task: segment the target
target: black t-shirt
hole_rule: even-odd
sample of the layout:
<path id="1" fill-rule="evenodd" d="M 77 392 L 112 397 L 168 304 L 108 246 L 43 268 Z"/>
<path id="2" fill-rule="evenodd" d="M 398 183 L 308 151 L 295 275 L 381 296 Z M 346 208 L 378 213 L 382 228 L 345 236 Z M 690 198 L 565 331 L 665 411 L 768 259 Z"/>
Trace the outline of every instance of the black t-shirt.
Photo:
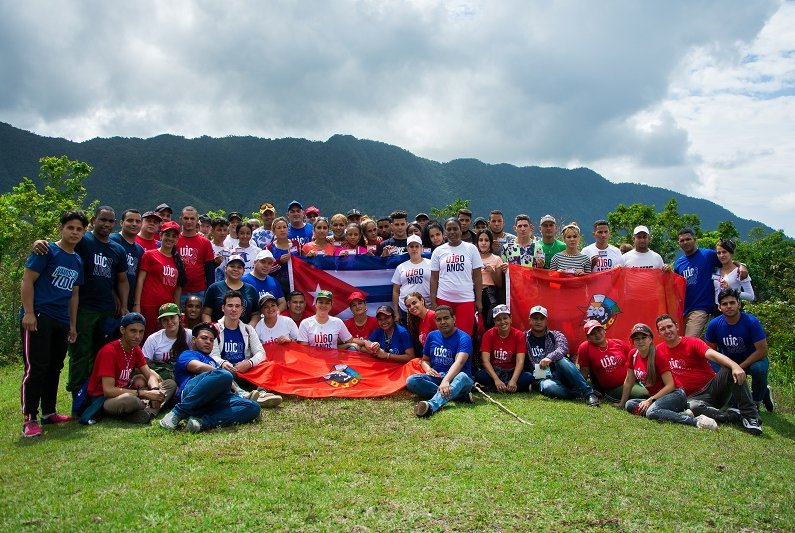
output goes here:
<path id="1" fill-rule="evenodd" d="M 392 246 L 393 248 L 388 255 L 402 255 L 407 253 L 406 247 L 407 245 L 407 238 L 399 239 L 392 237 L 379 244 L 376 250 L 376 255 L 381 256 L 385 246 Z"/>

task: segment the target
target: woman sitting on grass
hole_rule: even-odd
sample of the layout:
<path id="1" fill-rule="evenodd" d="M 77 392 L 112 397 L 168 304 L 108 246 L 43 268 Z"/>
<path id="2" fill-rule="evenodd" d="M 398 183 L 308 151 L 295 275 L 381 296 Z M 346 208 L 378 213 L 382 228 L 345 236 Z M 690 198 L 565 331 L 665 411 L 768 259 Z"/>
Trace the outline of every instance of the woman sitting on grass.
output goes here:
<path id="1" fill-rule="evenodd" d="M 705 429 L 717 429 L 717 423 L 713 419 L 703 415 L 694 418 L 687 409 L 688 405 L 684 390 L 672 373 L 668 359 L 657 355 L 651 328 L 647 324 L 639 323 L 633 327 L 630 337 L 636 349 L 630 353 L 630 364 L 623 388 L 621 401 L 616 405 L 620 408 L 625 408 L 628 412 L 654 420 L 669 421 Z M 646 400 L 636 399 L 629 400 L 631 390 L 637 381 L 644 384 L 650 396 Z"/>

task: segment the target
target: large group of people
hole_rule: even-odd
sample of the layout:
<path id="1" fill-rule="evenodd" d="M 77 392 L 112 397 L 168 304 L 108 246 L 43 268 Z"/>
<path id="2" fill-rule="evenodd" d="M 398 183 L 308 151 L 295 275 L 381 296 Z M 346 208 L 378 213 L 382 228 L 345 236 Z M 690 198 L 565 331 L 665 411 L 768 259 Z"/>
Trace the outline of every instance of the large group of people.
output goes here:
<path id="1" fill-rule="evenodd" d="M 354 350 L 382 360 L 406 363 L 418 357 L 422 372 L 408 377 L 406 388 L 421 398 L 413 413 L 422 418 L 438 412 L 448 401 L 473 402 L 472 387 L 505 394 L 536 391 L 547 397 L 569 400 L 582 399 L 591 407 L 608 401 L 638 416 L 713 429 L 720 423 L 735 423 L 751 434 L 761 434 L 760 405 L 773 412 L 774 404 L 768 381 L 767 340 L 759 320 L 741 310 L 741 302 L 755 299 L 747 267 L 733 259 L 735 244 L 722 239 L 714 250 L 699 248 L 693 229 L 681 229 L 678 241 L 683 254 L 670 266 L 649 247 L 650 229 L 642 224 L 634 228 L 631 248 L 623 251 L 609 244 L 610 228 L 606 219 L 593 223 L 593 243 L 582 248 L 583 232 L 574 221 L 560 227 L 552 215 L 540 217 L 538 237 L 528 215 L 516 215 L 512 235 L 499 209 L 474 219 L 470 210 L 461 208 L 456 216 L 437 222 L 421 212 L 411 221 L 406 211 L 396 210 L 387 217 L 369 218 L 356 209 L 323 218 L 318 208 L 291 201 L 282 217 L 271 203 L 261 204 L 258 218 L 245 219 L 239 211 L 211 219 L 187 205 L 177 218 L 166 203 L 143 213 L 133 208 L 123 211 L 115 234 L 116 211 L 108 205 L 95 208 L 90 220 L 79 210 L 62 214 L 57 242 L 36 241 L 26 264 L 21 286 L 24 375 L 22 381 L 23 436 L 41 436 L 42 426 L 76 420 L 90 425 L 105 415 L 145 424 L 170 407 L 159 425 L 172 431 L 183 425 L 192 432 L 256 419 L 262 407 L 278 407 L 282 397 L 255 384 L 245 376 L 266 360 L 270 343 L 298 343 L 315 347 Z M 686 279 L 683 337 L 675 317 L 661 315 L 653 325 L 636 323 L 628 340 L 609 338 L 602 323 L 591 319 L 582 326 L 587 339 L 575 349 L 562 332 L 548 328 L 549 310 L 540 304 L 528 309 L 529 330 L 513 328 L 504 282 L 508 265 L 556 270 L 574 277 L 621 267 L 672 270 Z M 365 255 L 402 257 L 392 277 L 392 305 L 380 305 L 370 317 L 364 293 L 336 294 L 321 288 L 314 296 L 315 313 L 307 311 L 305 294 L 290 289 L 288 269 L 292 257 Z M 69 360 L 67 390 L 73 394 L 71 416 L 56 412 L 58 385 L 68 348 Z M 334 299 L 346 301 L 352 315 L 347 321 L 331 314 Z"/>

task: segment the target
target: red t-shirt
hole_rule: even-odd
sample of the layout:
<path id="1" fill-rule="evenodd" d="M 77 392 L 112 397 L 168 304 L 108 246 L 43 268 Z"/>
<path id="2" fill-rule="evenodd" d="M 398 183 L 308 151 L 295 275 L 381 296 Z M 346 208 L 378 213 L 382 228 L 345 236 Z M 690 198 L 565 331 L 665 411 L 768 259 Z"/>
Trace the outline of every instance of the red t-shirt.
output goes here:
<path id="1" fill-rule="evenodd" d="M 513 369 L 516 365 L 516 356 L 520 353 L 526 353 L 526 346 L 524 334 L 521 330 L 511 327 L 509 332 L 507 338 L 502 338 L 499 334 L 497 327 L 493 327 L 483 334 L 481 342 L 480 351 L 489 354 L 489 359 L 492 366 L 507 370 Z"/>
<path id="2" fill-rule="evenodd" d="M 173 256 L 168 258 L 158 250 L 151 250 L 145 252 L 140 261 L 139 270 L 146 272 L 140 303 L 142 307 L 151 306 L 158 306 L 168 302 L 173 302 L 178 278 L 178 273 Z"/>
<path id="3" fill-rule="evenodd" d="M 159 246 L 157 242 L 154 238 L 150 239 L 143 239 L 140 235 L 136 235 L 135 242 L 139 244 L 146 251 L 151 250 L 155 250 L 159 248 Z"/>
<path id="4" fill-rule="evenodd" d="M 437 330 L 435 319 L 435 311 L 429 309 L 424 319 L 419 323 L 418 329 L 419 335 L 418 335 L 420 343 L 424 345 L 427 337 L 430 332 Z"/>
<path id="5" fill-rule="evenodd" d="M 650 396 L 655 394 L 661 390 L 664 386 L 662 375 L 666 372 L 671 372 L 676 388 L 682 387 L 680 380 L 674 375 L 668 358 L 657 351 L 655 357 L 655 367 L 657 376 L 653 385 L 646 385 L 647 369 L 647 359 L 643 358 L 633 349 L 629 356 L 629 363 L 632 367 L 636 380 L 647 388 Z M 634 356 L 634 364 L 631 362 Z"/>
<path id="6" fill-rule="evenodd" d="M 114 377 L 116 387 L 124 388 L 128 386 L 134 369 L 142 367 L 146 364 L 142 350 L 139 346 L 133 347 L 129 355 L 125 354 L 118 339 L 103 346 L 97 354 L 87 388 L 88 394 L 92 396 L 103 396 L 102 377 Z"/>
<path id="7" fill-rule="evenodd" d="M 183 291 L 187 293 L 204 291 L 207 287 L 206 282 L 204 264 L 214 260 L 214 252 L 211 242 L 205 237 L 199 234 L 189 237 L 180 234 L 177 243 L 177 248 L 185 268 L 187 281 Z"/>
<path id="8" fill-rule="evenodd" d="M 379 328 L 377 318 L 368 316 L 366 321 L 362 327 L 357 326 L 353 317 L 344 321 L 344 323 L 353 337 L 359 339 L 369 339 L 370 334 L 374 331 Z"/>
<path id="9" fill-rule="evenodd" d="M 657 354 L 661 354 L 669 359 L 672 374 L 677 377 L 688 396 L 699 391 L 714 377 L 715 373 L 705 356 L 709 347 L 702 339 L 690 337 L 681 337 L 680 343 L 675 348 L 670 348 L 664 343 L 657 344 Z"/>
<path id="10" fill-rule="evenodd" d="M 582 342 L 578 349 L 577 356 L 578 365 L 582 368 L 588 368 L 595 377 L 601 387 L 608 389 L 619 387 L 624 383 L 629 360 L 628 356 L 630 349 L 627 343 L 619 339 L 607 339 L 607 346 L 604 350 L 587 341 Z"/>

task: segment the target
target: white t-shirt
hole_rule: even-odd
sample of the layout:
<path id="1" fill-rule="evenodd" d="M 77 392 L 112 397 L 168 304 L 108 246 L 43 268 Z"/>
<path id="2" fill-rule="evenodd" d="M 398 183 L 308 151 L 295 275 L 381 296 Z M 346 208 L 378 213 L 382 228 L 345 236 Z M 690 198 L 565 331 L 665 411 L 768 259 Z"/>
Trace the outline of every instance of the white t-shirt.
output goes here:
<path id="1" fill-rule="evenodd" d="M 225 278 L 225 269 L 230 253 L 229 249 L 222 245 L 217 245 L 211 241 L 215 257 L 221 256 L 223 259 L 221 263 L 215 268 L 214 275 L 214 279 L 217 283 L 217 281 L 223 281 Z"/>
<path id="2" fill-rule="evenodd" d="M 407 311 L 404 301 L 405 297 L 412 292 L 418 292 L 423 295 L 426 302 L 430 302 L 430 289 L 431 261 L 423 257 L 421 262 L 414 264 L 409 260 L 402 263 L 397 267 L 391 281 L 395 285 L 399 285 L 399 306 L 401 310 Z"/>
<path id="3" fill-rule="evenodd" d="M 236 246 L 230 249 L 230 255 L 240 255 L 244 262 L 244 273 L 251 273 L 253 270 L 255 260 L 261 249 L 251 242 L 248 248 L 243 248 Z"/>
<path id="4" fill-rule="evenodd" d="M 484 267 L 479 252 L 473 244 L 462 241 L 459 245 L 454 247 L 447 243 L 438 247 L 433 251 L 431 259 L 431 271 L 439 271 L 439 280 L 437 292 L 437 298 L 456 303 L 474 301 L 475 299 L 472 275 L 473 269 Z"/>
<path id="5" fill-rule="evenodd" d="M 267 327 L 263 318 L 256 324 L 255 329 L 261 342 L 265 344 L 273 343 L 275 339 L 282 336 L 286 336 L 293 340 L 298 340 L 298 328 L 294 321 L 289 317 L 278 315 L 276 322 L 273 328 Z"/>
<path id="6" fill-rule="evenodd" d="M 623 256 L 618 248 L 609 244 L 605 250 L 600 250 L 597 246 L 595 242 L 582 249 L 582 253 L 591 258 L 597 255 L 600 257 L 597 263 L 592 265 L 592 272 L 599 272 L 615 268 L 624 264 Z"/>
<path id="7" fill-rule="evenodd" d="M 223 243 L 225 248 L 233 248 L 238 246 L 239 244 L 239 239 L 232 237 L 230 233 L 229 235 L 227 235 Z"/>
<path id="8" fill-rule="evenodd" d="M 633 249 L 623 254 L 622 258 L 624 262 L 624 266 L 631 267 L 652 269 L 653 268 L 662 269 L 664 265 L 664 262 L 661 256 L 657 253 L 651 250 L 644 253 L 640 253 Z"/>
<path id="9" fill-rule="evenodd" d="M 321 324 L 317 322 L 316 316 L 306 318 L 302 321 L 298 329 L 298 342 L 306 342 L 311 346 L 334 348 L 338 347 L 338 341 L 347 342 L 351 340 L 352 336 L 342 320 L 336 317 L 330 316 L 325 324 Z"/>
<path id="10" fill-rule="evenodd" d="M 144 343 L 142 350 L 147 361 L 153 361 L 158 363 L 175 361 L 180 354 L 172 354 L 172 347 L 177 339 L 169 339 L 166 335 L 166 331 L 163 328 L 150 335 Z M 189 348 L 191 344 L 192 336 L 190 331 L 185 330 L 186 341 Z"/>

